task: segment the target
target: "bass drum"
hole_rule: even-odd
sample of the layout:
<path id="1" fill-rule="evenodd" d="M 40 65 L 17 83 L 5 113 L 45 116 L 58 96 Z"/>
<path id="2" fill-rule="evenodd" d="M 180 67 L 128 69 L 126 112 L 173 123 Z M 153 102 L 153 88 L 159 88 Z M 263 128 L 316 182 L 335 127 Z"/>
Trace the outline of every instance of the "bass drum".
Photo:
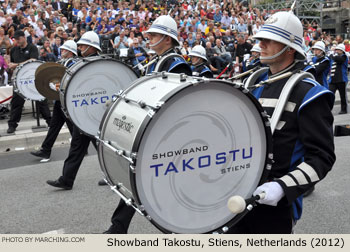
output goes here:
<path id="1" fill-rule="evenodd" d="M 76 126 L 85 134 L 91 136 L 96 136 L 103 115 L 106 109 L 111 102 L 113 97 L 116 93 L 129 87 L 133 81 L 137 79 L 136 73 L 129 67 L 121 62 L 114 59 L 102 56 L 96 56 L 82 59 L 70 67 L 66 72 L 61 81 L 60 88 L 60 99 L 63 110 Z"/>
<path id="2" fill-rule="evenodd" d="M 20 64 L 19 64 L 13 72 L 12 81 L 14 87 L 14 91 L 18 93 L 22 98 L 29 100 L 37 101 L 41 101 L 45 99 L 45 97 L 40 94 L 36 88 L 35 83 L 35 73 L 37 68 L 44 63 L 44 62 L 37 60 L 29 60 L 25 62 Z"/>
<path id="3" fill-rule="evenodd" d="M 227 207 L 227 200 L 234 195 L 239 195 L 245 198 L 250 197 L 259 184 L 265 181 L 272 162 L 271 141 L 271 132 L 268 119 L 258 101 L 245 89 L 228 81 L 198 78 L 166 73 L 158 74 L 138 79 L 129 89 L 124 91 L 106 112 L 100 126 L 98 155 L 102 171 L 113 190 L 162 231 L 166 233 L 223 233 L 237 222 L 242 214 L 234 215 Z"/>

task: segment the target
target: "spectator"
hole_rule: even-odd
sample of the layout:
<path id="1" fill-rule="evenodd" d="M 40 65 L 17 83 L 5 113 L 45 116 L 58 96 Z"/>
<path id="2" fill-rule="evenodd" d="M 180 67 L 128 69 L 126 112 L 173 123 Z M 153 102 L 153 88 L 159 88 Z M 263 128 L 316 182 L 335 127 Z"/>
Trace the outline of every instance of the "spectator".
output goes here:
<path id="1" fill-rule="evenodd" d="M 114 41 L 114 48 L 118 50 L 118 49 L 127 48 L 128 48 L 129 44 L 128 46 L 128 41 L 125 35 L 125 31 L 121 31 L 119 36 L 116 37 Z"/>
<path id="2" fill-rule="evenodd" d="M 244 34 L 238 34 L 237 37 L 236 57 L 236 67 L 238 64 L 241 68 L 242 66 L 242 62 L 245 54 L 250 54 L 250 50 L 252 49 L 252 45 L 246 42 Z"/>
<path id="3" fill-rule="evenodd" d="M 225 65 L 231 62 L 232 60 L 230 53 L 226 51 L 225 47 L 224 47 L 221 39 L 219 38 L 215 40 L 216 44 L 214 48 L 215 51 L 218 56 L 219 57 L 221 58 Z"/>
<path id="4" fill-rule="evenodd" d="M 210 69 L 215 72 L 217 71 L 221 72 L 224 67 L 225 63 L 223 59 L 216 53 L 216 51 L 212 46 L 211 42 L 207 42 L 206 45 L 206 55 L 210 65 L 212 65 L 215 69 L 216 70 Z"/>
<path id="5" fill-rule="evenodd" d="M 56 62 L 57 59 L 56 58 L 54 54 L 48 52 L 46 48 L 42 47 L 41 49 L 40 47 L 40 51 L 39 60 L 46 62 Z"/>
<path id="6" fill-rule="evenodd" d="M 128 51 L 128 57 L 131 61 L 133 66 L 137 65 L 138 63 L 142 62 L 146 59 L 147 55 L 147 53 L 143 48 L 139 46 L 139 42 L 137 38 L 134 38 L 133 42 L 131 43 L 129 48 Z"/>

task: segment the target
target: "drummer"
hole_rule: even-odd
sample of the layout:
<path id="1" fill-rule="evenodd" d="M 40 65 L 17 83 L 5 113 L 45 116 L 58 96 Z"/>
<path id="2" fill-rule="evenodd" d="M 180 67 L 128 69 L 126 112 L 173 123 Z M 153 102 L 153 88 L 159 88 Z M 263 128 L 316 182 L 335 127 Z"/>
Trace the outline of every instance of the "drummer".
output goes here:
<path id="1" fill-rule="evenodd" d="M 54 103 L 53 113 L 50 127 L 46 137 L 39 150 L 31 152 L 32 155 L 42 158 L 41 162 L 46 162 L 50 160 L 51 150 L 64 123 L 66 123 L 68 127 L 71 135 L 73 131 L 73 125 L 71 121 L 67 119 L 61 108 L 61 102 L 57 99 Z M 61 52 L 61 56 L 64 61 L 66 67 L 70 67 L 75 63 L 75 59 L 73 58 L 77 56 L 77 44 L 72 40 L 67 40 L 60 48 Z"/>
<path id="2" fill-rule="evenodd" d="M 268 233 L 272 234 L 283 233 L 292 233 L 295 222 L 301 217 L 302 204 L 302 195 L 309 189 L 325 177 L 332 167 L 335 161 L 334 144 L 332 129 L 333 117 L 331 110 L 334 102 L 334 95 L 328 90 L 312 79 L 303 79 L 296 84 L 288 99 L 287 104 L 276 127 L 273 136 L 274 161 L 267 181 L 255 190 L 254 195 L 265 192 L 265 198 L 258 201 L 258 206 L 251 211 L 234 226 L 230 229 L 228 233 Z M 262 64 L 267 64 L 269 68 L 268 77 L 276 77 L 288 72 L 292 73 L 297 71 L 301 71 L 304 66 L 297 63 L 306 59 L 302 46 L 303 28 L 299 19 L 291 12 L 277 12 L 264 22 L 266 23 L 253 38 L 260 40 L 261 54 L 260 59 Z M 290 77 L 284 77 L 280 79 L 255 89 L 253 93 L 259 100 L 269 116 L 273 114 L 275 107 L 281 96 L 282 91 Z"/>
<path id="3" fill-rule="evenodd" d="M 75 179 L 77 173 L 85 155 L 87 152 L 90 142 L 91 141 L 96 148 L 96 141 L 88 136 L 80 133 L 79 127 L 73 126 L 73 131 L 71 143 L 68 156 L 64 162 L 62 174 L 57 180 L 48 180 L 47 183 L 49 185 L 67 190 L 72 190 Z M 100 43 L 98 35 L 92 31 L 84 33 L 80 39 L 77 43 L 82 55 L 84 58 L 94 56 L 98 56 L 98 53 L 101 52 Z"/>
<path id="4" fill-rule="evenodd" d="M 207 59 L 206 55 L 206 51 L 204 47 L 200 45 L 196 45 L 198 46 L 194 46 L 189 55 L 191 59 L 192 67 L 191 65 L 192 71 L 194 76 L 204 77 L 209 78 L 213 78 L 213 74 L 209 67 L 207 65 L 208 60 Z"/>
<path id="5" fill-rule="evenodd" d="M 177 25 L 174 19 L 169 16 L 164 15 L 157 18 L 146 32 L 148 33 L 150 41 L 150 48 L 156 52 L 155 62 L 148 67 L 146 71 L 147 73 L 164 71 L 172 73 L 183 73 L 187 75 L 192 75 L 191 67 L 187 64 L 185 60 L 174 48 L 179 45 L 177 30 Z M 135 211 L 131 206 L 127 206 L 123 200 L 120 200 L 118 206 L 112 216 L 112 224 L 108 230 L 103 233 L 115 234 L 120 233 L 127 233 L 128 228 Z"/>
<path id="6" fill-rule="evenodd" d="M 23 63 L 29 60 L 37 60 L 39 55 L 38 56 L 38 51 L 37 47 L 32 44 L 28 44 L 24 32 L 21 30 L 17 30 L 14 35 L 14 38 L 17 45 L 11 49 L 10 54 L 10 58 L 9 69 L 13 70 L 21 63 Z M 10 103 L 11 105 L 10 118 L 8 122 L 8 128 L 7 133 L 11 134 L 15 132 L 19 122 L 21 118 L 22 111 L 25 101 L 21 96 L 14 92 L 13 97 Z M 49 127 L 51 119 L 50 111 L 48 105 L 47 100 L 38 102 L 40 112 L 44 119 Z"/>

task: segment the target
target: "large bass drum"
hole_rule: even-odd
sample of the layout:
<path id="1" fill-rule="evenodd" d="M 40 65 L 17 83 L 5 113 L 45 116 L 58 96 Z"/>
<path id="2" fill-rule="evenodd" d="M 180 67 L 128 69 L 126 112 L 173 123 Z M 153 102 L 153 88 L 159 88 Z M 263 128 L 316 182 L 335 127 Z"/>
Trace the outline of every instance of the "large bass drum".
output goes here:
<path id="1" fill-rule="evenodd" d="M 266 114 L 256 99 L 245 89 L 228 81 L 198 78 L 166 73 L 159 73 L 136 80 L 131 87 L 124 91 L 106 112 L 100 126 L 98 155 L 102 170 L 111 188 L 162 231 L 166 233 L 222 233 L 237 222 L 242 215 L 234 215 L 227 207 L 227 202 L 230 196 L 239 195 L 245 198 L 250 197 L 258 185 L 265 181 L 272 162 L 271 132 Z"/>
<path id="2" fill-rule="evenodd" d="M 63 110 L 76 126 L 85 134 L 91 136 L 96 136 L 102 117 L 106 109 L 112 100 L 114 94 L 129 87 L 133 81 L 137 79 L 137 75 L 131 68 L 117 60 L 111 58 L 99 56 L 82 59 L 70 67 L 66 72 L 61 81 L 60 88 L 60 99 Z"/>
<path id="3" fill-rule="evenodd" d="M 41 101 L 45 99 L 45 97 L 40 94 L 36 88 L 35 83 L 35 73 L 37 68 L 44 63 L 44 62 L 37 60 L 29 60 L 25 62 L 20 64 L 19 64 L 13 72 L 12 81 L 14 87 L 14 91 L 18 93 L 22 98 L 29 100 L 37 101 Z"/>

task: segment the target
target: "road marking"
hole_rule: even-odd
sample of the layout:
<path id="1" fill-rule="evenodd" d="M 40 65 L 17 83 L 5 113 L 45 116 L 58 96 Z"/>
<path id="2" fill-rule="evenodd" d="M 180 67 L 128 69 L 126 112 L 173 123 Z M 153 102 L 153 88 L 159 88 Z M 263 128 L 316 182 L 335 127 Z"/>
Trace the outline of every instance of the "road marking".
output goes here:
<path id="1" fill-rule="evenodd" d="M 21 151 L 25 150 L 25 147 L 17 147 L 16 146 L 15 151 Z"/>

